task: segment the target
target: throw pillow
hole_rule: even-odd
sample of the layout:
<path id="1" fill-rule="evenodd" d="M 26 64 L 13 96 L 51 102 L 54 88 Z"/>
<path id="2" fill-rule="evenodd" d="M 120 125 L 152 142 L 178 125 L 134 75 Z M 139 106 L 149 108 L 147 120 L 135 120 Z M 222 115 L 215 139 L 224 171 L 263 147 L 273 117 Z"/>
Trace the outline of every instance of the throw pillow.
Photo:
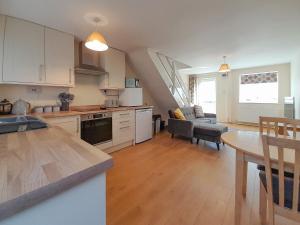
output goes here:
<path id="1" fill-rule="evenodd" d="M 195 105 L 194 108 L 196 118 L 201 118 L 205 117 L 202 107 L 198 105 Z"/>
<path id="2" fill-rule="evenodd" d="M 178 107 L 174 112 L 175 118 L 178 119 L 182 120 L 186 120 L 186 119 L 182 112 Z"/>

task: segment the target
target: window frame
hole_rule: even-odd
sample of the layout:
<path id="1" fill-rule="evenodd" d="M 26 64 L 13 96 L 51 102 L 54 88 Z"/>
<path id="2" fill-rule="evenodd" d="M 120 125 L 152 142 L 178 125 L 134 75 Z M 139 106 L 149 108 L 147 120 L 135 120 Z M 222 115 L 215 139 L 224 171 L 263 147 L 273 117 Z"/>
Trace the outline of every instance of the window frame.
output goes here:
<path id="1" fill-rule="evenodd" d="M 262 72 L 248 73 L 244 73 L 239 75 L 238 90 L 238 104 L 270 104 L 270 105 L 274 104 L 276 105 L 280 104 L 279 99 L 279 71 L 270 71 L 266 72 Z M 265 73 L 276 73 L 277 75 L 277 88 L 278 86 L 277 91 L 277 100 L 276 104 L 275 102 L 241 102 L 240 99 L 240 94 L 241 84 L 242 86 L 241 82 L 242 76 L 247 75 L 254 75 L 259 74 L 263 74 Z"/>

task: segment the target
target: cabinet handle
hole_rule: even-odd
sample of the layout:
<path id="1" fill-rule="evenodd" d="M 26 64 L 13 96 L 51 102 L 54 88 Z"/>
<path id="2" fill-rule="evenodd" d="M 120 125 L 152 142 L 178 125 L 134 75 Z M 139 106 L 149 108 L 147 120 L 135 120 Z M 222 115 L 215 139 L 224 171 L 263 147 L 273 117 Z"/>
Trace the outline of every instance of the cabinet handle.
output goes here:
<path id="1" fill-rule="evenodd" d="M 43 65 L 43 69 L 44 81 L 46 81 L 46 74 L 47 76 L 46 71 L 46 65 Z"/>
<path id="2" fill-rule="evenodd" d="M 73 69 L 69 68 L 69 82 L 71 85 L 72 81 L 72 74 L 71 76 L 72 72 L 72 70 Z"/>
<path id="3" fill-rule="evenodd" d="M 125 126 L 127 127 L 121 127 L 120 130 L 123 129 L 130 128 L 130 126 Z"/>
<path id="4" fill-rule="evenodd" d="M 125 116 L 130 114 L 128 113 L 122 113 L 124 114 L 120 114 L 120 116 Z"/>
<path id="5" fill-rule="evenodd" d="M 40 64 L 39 69 L 39 81 L 42 81 L 43 79 L 43 73 L 44 69 L 43 71 L 43 66 L 44 65 Z"/>
<path id="6" fill-rule="evenodd" d="M 127 123 L 131 121 L 128 120 L 126 121 L 120 121 L 121 125 L 123 123 Z"/>
<path id="7" fill-rule="evenodd" d="M 75 119 L 77 120 L 77 128 L 76 133 L 79 134 L 79 129 L 80 123 L 79 118 Z"/>

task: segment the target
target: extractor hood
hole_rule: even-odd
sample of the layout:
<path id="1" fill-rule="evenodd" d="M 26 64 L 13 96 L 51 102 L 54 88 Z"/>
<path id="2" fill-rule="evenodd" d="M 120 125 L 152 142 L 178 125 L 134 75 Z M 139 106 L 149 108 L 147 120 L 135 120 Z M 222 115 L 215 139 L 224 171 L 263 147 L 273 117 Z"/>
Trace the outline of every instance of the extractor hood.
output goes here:
<path id="1" fill-rule="evenodd" d="M 78 47 L 75 52 L 76 62 L 77 60 L 77 66 L 75 66 L 75 74 L 79 74 L 90 75 L 98 76 L 107 74 L 107 73 L 100 65 L 100 53 L 95 51 L 89 50 L 91 49 L 86 48 L 83 42 L 79 42 Z"/>

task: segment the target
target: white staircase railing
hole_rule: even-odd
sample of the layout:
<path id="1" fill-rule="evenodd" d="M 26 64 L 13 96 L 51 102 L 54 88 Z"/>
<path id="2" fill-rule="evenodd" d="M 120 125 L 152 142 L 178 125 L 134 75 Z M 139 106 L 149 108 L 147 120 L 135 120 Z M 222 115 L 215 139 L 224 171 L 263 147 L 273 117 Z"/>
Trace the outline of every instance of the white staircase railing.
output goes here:
<path id="1" fill-rule="evenodd" d="M 178 74 L 177 69 L 179 62 L 169 57 L 157 52 L 156 54 L 161 64 L 163 69 L 164 69 L 165 73 L 160 73 L 173 96 L 180 107 L 186 106 L 190 106 L 191 103 L 188 88 L 187 86 L 182 79 L 182 77 Z"/>

